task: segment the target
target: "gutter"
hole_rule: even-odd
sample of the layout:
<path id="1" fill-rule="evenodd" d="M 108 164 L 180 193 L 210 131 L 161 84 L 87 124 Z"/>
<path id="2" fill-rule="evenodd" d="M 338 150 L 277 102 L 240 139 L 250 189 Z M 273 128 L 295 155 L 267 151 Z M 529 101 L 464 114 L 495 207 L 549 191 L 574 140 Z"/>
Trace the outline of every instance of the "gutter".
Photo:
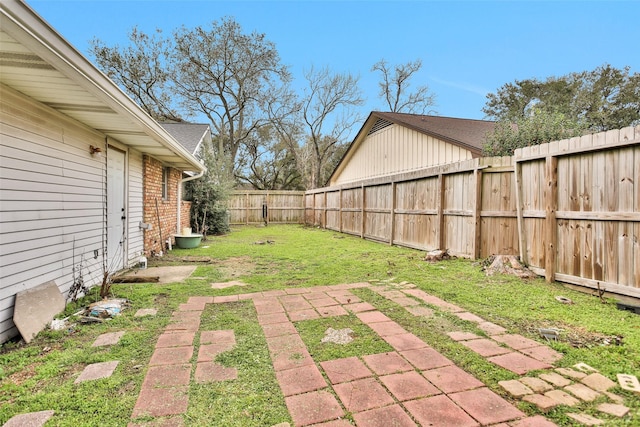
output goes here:
<path id="1" fill-rule="evenodd" d="M 177 193 L 177 222 L 176 226 L 177 234 L 181 234 L 181 212 L 182 192 L 182 188 L 184 183 L 197 179 L 201 178 L 204 174 L 206 172 L 206 168 L 205 168 L 199 172 L 195 175 L 181 179 L 180 182 Z"/>

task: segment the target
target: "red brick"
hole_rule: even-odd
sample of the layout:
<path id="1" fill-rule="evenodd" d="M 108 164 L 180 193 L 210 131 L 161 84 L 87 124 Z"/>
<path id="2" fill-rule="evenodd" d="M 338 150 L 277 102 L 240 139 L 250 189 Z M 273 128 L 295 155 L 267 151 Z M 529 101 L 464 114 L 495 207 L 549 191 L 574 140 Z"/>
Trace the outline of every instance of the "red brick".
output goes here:
<path id="1" fill-rule="evenodd" d="M 184 364 L 180 365 L 170 365 L 150 366 L 148 370 L 142 385 L 142 388 L 156 388 L 182 386 L 188 386 L 189 384 L 191 372 L 191 364 Z"/>
<path id="2" fill-rule="evenodd" d="M 166 332 L 160 335 L 156 344 L 156 348 L 178 347 L 187 346 L 192 346 L 195 335 L 195 332 L 188 332 Z"/>
<path id="3" fill-rule="evenodd" d="M 313 424 L 336 419 L 344 415 L 342 408 L 334 396 L 328 392 L 321 390 L 288 397 L 284 399 L 295 426 L 305 426 Z"/>
<path id="4" fill-rule="evenodd" d="M 334 306 L 329 306 L 325 307 L 317 308 L 318 313 L 323 317 L 332 317 L 337 316 L 348 315 L 348 312 L 342 307 L 338 305 Z"/>
<path id="5" fill-rule="evenodd" d="M 276 371 L 276 377 L 280 385 L 281 390 L 285 396 L 289 396 L 303 393 L 325 388 L 327 387 L 327 383 L 315 364 L 287 370 Z"/>
<path id="6" fill-rule="evenodd" d="M 487 388 L 476 389 L 447 395 L 448 397 L 456 403 L 474 418 L 484 424 L 492 424 L 511 420 L 525 416 L 525 414 L 505 400 Z"/>
<path id="7" fill-rule="evenodd" d="M 353 415 L 353 417 L 357 425 L 369 427 L 387 427 L 391 426 L 396 427 L 413 427 L 417 426 L 402 408 L 398 405 L 393 405 L 357 413 Z M 345 427 L 352 425 L 350 424 L 345 424 Z"/>
<path id="8" fill-rule="evenodd" d="M 372 376 L 372 372 L 365 366 L 363 362 L 356 357 L 350 357 L 348 358 L 338 359 L 320 362 L 321 367 L 325 372 L 332 384 L 336 384 L 355 380 Z"/>
<path id="9" fill-rule="evenodd" d="M 373 323 L 369 324 L 369 327 L 381 336 L 385 336 L 401 334 L 407 333 L 407 331 L 394 321 L 390 321 L 388 322 L 381 322 Z"/>
<path id="10" fill-rule="evenodd" d="M 280 323 L 287 322 L 290 320 L 289 319 L 285 313 L 272 313 L 274 314 L 259 315 L 258 318 L 258 323 L 261 325 L 266 325 L 276 323 Z"/>
<path id="11" fill-rule="evenodd" d="M 369 311 L 367 312 L 363 312 L 356 315 L 363 323 L 368 324 L 378 322 L 387 322 L 392 320 L 382 313 L 378 311 Z"/>
<path id="12" fill-rule="evenodd" d="M 193 347 L 189 346 L 187 347 L 157 348 L 154 352 L 149 363 L 150 366 L 159 365 L 163 365 L 180 364 L 189 363 L 193 354 Z"/>
<path id="13" fill-rule="evenodd" d="M 519 350 L 527 348 L 535 347 L 540 346 L 540 343 L 530 339 L 526 338 L 521 335 L 517 334 L 506 334 L 502 335 L 496 335 L 491 337 L 497 341 L 505 344 L 514 349 Z"/>
<path id="14" fill-rule="evenodd" d="M 373 378 L 366 378 L 350 382 L 334 385 L 333 388 L 347 410 L 351 412 L 357 412 L 371 409 L 393 404 L 394 400 L 380 384 Z"/>
<path id="15" fill-rule="evenodd" d="M 393 347 L 397 351 L 403 351 L 422 348 L 428 347 L 420 338 L 411 333 L 406 333 L 404 334 L 392 335 L 383 337 L 383 339 Z"/>
<path id="16" fill-rule="evenodd" d="M 403 358 L 397 352 L 385 353 L 363 356 L 364 361 L 376 374 L 381 375 L 390 374 L 413 370 L 413 367 Z"/>
<path id="17" fill-rule="evenodd" d="M 534 359 L 517 352 L 514 352 L 488 358 L 487 360 L 513 372 L 522 375 L 534 370 L 549 369 L 551 365 Z"/>
<path id="18" fill-rule="evenodd" d="M 405 402 L 404 405 L 412 416 L 422 425 L 436 427 L 448 427 L 452 426 L 461 427 L 473 427 L 478 426 L 478 423 L 459 407 L 454 402 L 444 395 L 439 395 L 422 399 Z"/>
<path id="19" fill-rule="evenodd" d="M 429 381 L 445 393 L 450 393 L 463 391 L 484 386 L 484 384 L 468 373 L 454 365 L 453 365 L 425 371 L 422 373 Z"/>
<path id="20" fill-rule="evenodd" d="M 511 352 L 511 350 L 507 348 L 499 346 L 495 341 L 488 339 L 477 339 L 473 340 L 463 341 L 460 343 L 475 352 L 484 357 L 494 356 Z"/>
<path id="21" fill-rule="evenodd" d="M 188 387 L 165 388 L 152 388 L 142 389 L 139 395 L 131 417 L 136 418 L 143 416 L 157 417 L 182 414 L 186 412 L 188 405 Z"/>
<path id="22" fill-rule="evenodd" d="M 441 393 L 440 390 L 430 383 L 421 375 L 415 371 L 408 372 L 383 376 L 379 377 L 379 379 L 398 401 L 402 401 L 425 397 Z"/>
<path id="23" fill-rule="evenodd" d="M 213 331 L 205 331 L 201 332 L 200 337 L 200 344 L 229 344 L 236 345 L 235 332 L 232 330 L 215 330 Z"/>
<path id="24" fill-rule="evenodd" d="M 421 370 L 427 370 L 440 367 L 452 365 L 454 363 L 434 349 L 429 347 L 402 351 L 399 353 L 408 360 L 412 365 Z"/>
<path id="25" fill-rule="evenodd" d="M 511 427 L 556 427 L 557 425 L 540 415 L 537 415 L 519 420 L 511 423 Z"/>

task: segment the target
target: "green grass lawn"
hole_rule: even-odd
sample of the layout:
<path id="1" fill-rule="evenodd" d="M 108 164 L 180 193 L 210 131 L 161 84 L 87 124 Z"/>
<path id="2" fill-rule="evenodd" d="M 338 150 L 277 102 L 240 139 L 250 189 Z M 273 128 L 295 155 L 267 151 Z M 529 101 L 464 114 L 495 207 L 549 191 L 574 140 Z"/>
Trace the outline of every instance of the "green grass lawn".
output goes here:
<path id="1" fill-rule="evenodd" d="M 640 375 L 640 316 L 616 309 L 614 301 L 601 302 L 600 298 L 539 280 L 523 280 L 507 276 L 486 277 L 479 262 L 457 259 L 432 264 L 423 261 L 424 252 L 361 240 L 356 237 L 309 227 L 270 225 L 266 227 L 239 227 L 226 236 L 210 237 L 198 249 L 174 250 L 162 260 L 151 260 L 150 266 L 179 263 L 182 256 L 210 256 L 214 262 L 200 265 L 185 283 L 159 284 L 117 284 L 112 287 L 113 296 L 130 299 L 132 306 L 119 317 L 101 324 L 72 324 L 66 331 L 43 331 L 29 344 L 10 342 L 0 348 L 0 425 L 16 414 L 51 409 L 57 412 L 47 425 L 66 426 L 127 426 L 157 340 L 174 310 L 191 296 L 214 296 L 301 287 L 361 282 L 392 288 L 408 283 L 508 329 L 539 341 L 538 327 L 562 328 L 561 340 L 549 344 L 565 356 L 555 365 L 569 367 L 582 361 L 615 381 L 618 373 Z M 206 306 L 200 330 L 234 329 L 238 346 L 218 358 L 219 363 L 238 368 L 238 380 L 206 385 L 192 383 L 189 393 L 189 409 L 184 418 L 187 426 L 271 426 L 290 419 L 275 376 L 264 337 L 251 301 Z M 445 335 L 448 331 L 463 330 L 485 335 L 474 325 L 436 308 L 431 318 L 416 317 L 366 287 L 352 291 L 488 385 L 494 391 L 507 398 L 497 381 L 519 377 L 494 365 Z M 389 347 L 354 316 L 297 322 L 296 326 L 316 361 L 389 351 Z M 625 405 L 631 407 L 633 415 L 619 421 L 595 412 L 593 403 L 578 408 L 608 421 L 608 425 L 639 425 L 640 396 L 615 388 L 614 392 L 625 397 Z M 106 379 L 73 384 L 86 364 L 114 360 L 121 361 L 113 376 Z M 354 329 L 355 342 L 345 345 L 318 343 L 327 327 Z M 123 330 L 127 332 L 116 346 L 95 348 L 90 346 L 99 334 Z M 545 415 L 559 425 L 572 425 L 563 406 Z M 210 283 L 239 280 L 248 286 L 214 290 Z M 158 316 L 137 318 L 132 315 L 140 308 L 158 308 Z M 67 308 L 68 316 L 96 298 L 94 294 Z M 529 414 L 537 414 L 533 406 L 517 402 L 519 408 Z M 561 295 L 574 300 L 573 306 L 559 303 L 554 297 Z"/>

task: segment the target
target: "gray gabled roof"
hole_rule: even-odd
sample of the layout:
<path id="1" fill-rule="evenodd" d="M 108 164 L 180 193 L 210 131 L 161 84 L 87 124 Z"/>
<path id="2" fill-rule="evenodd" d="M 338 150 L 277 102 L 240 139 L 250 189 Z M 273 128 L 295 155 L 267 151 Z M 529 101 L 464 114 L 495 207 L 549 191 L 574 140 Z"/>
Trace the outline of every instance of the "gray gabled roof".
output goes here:
<path id="1" fill-rule="evenodd" d="M 161 126 L 192 154 L 195 155 L 199 146 L 204 140 L 210 132 L 210 128 L 208 124 L 190 123 L 160 123 Z"/>

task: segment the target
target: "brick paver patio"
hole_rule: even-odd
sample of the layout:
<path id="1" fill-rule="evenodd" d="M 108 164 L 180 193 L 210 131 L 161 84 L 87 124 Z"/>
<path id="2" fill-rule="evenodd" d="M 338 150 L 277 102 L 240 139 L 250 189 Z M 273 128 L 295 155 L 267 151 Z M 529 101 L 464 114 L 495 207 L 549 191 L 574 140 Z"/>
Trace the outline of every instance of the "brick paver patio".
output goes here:
<path id="1" fill-rule="evenodd" d="M 465 331 L 450 332 L 449 337 L 493 363 L 522 376 L 534 370 L 547 370 L 539 376 L 501 382 L 504 391 L 514 399 L 523 399 L 545 410 L 561 404 L 569 405 L 603 395 L 612 383 L 599 374 L 593 374 L 586 382 L 575 383 L 588 376 L 578 370 L 566 369 L 549 370 L 562 355 L 549 347 L 517 334 L 507 334 L 505 329 L 423 291 L 413 288 L 383 291 L 365 283 L 348 285 L 302 288 L 218 297 L 192 297 L 180 307 L 159 339 L 132 416 L 177 417 L 180 426 L 188 405 L 186 387 L 190 382 L 232 381 L 238 376 L 235 369 L 213 363 L 216 355 L 235 347 L 234 331 L 199 331 L 200 317 L 205 304 L 252 300 L 269 349 L 276 377 L 294 426 L 342 427 L 354 424 L 342 418 L 349 412 L 357 426 L 470 426 L 487 425 L 517 427 L 556 425 L 542 416 L 528 417 L 510 402 L 486 387 L 484 383 L 457 366 L 453 362 L 370 304 L 351 293 L 350 288 L 368 287 L 400 305 L 416 316 L 433 316 L 434 310 L 441 310 L 472 323 L 488 335 L 482 336 Z M 346 315 L 352 312 L 392 347 L 394 351 L 315 362 L 298 333 L 294 323 L 303 320 Z M 626 414 L 625 407 L 609 393 L 615 404 L 605 404 L 600 410 L 609 414 Z M 200 351 L 193 355 L 193 341 L 199 336 Z M 193 378 L 188 378 L 195 363 Z"/>

